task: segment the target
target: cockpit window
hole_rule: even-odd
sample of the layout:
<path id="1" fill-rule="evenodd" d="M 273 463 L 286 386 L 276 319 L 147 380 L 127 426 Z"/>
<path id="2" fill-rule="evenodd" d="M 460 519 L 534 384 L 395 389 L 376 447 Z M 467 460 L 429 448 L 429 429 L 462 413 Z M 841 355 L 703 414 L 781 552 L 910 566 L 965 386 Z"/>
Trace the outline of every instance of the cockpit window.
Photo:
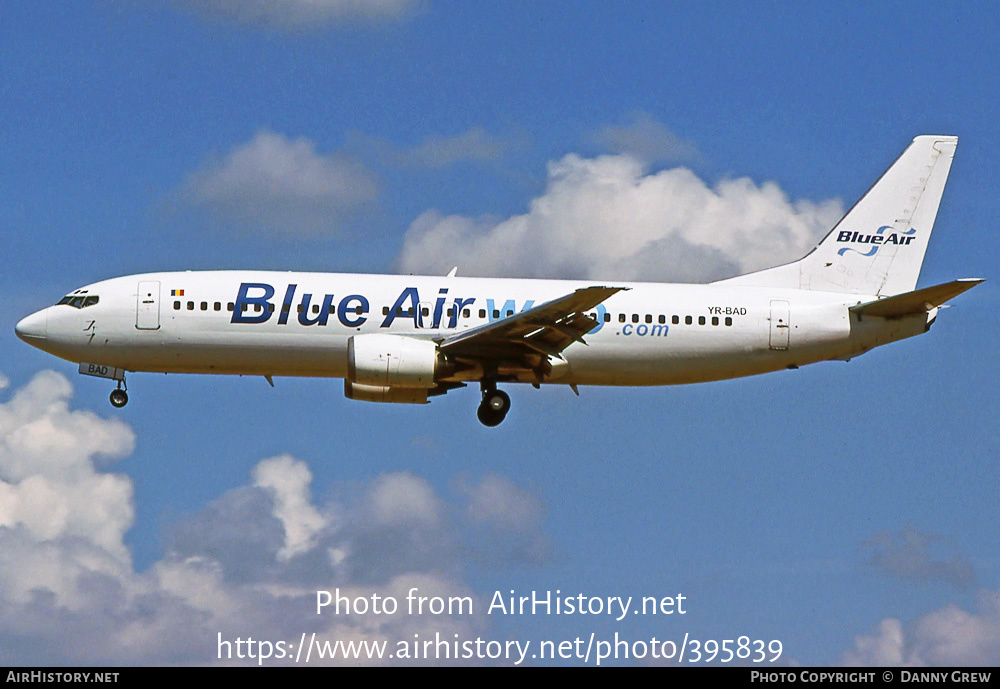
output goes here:
<path id="1" fill-rule="evenodd" d="M 74 308 L 80 309 L 95 305 L 99 302 L 99 296 L 95 295 L 67 295 L 56 304 L 59 305 L 68 305 Z"/>

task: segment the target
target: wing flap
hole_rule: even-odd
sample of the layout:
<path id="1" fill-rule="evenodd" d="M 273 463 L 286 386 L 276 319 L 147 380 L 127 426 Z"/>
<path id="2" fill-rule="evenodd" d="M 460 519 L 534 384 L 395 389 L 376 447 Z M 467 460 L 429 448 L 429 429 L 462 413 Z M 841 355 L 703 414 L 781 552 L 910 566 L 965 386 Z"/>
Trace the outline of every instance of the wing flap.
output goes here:
<path id="1" fill-rule="evenodd" d="M 984 279 L 974 278 L 966 278 L 905 293 L 853 306 L 848 310 L 860 316 L 873 316 L 891 319 L 896 319 L 927 312 L 942 305 L 947 301 L 982 283 Z"/>
<path id="2" fill-rule="evenodd" d="M 440 342 L 439 347 L 442 352 L 463 356 L 481 357 L 489 351 L 494 356 L 505 351 L 514 356 L 530 351 L 548 356 L 560 357 L 561 352 L 573 342 L 585 343 L 584 336 L 599 324 L 585 313 L 618 292 L 629 288 L 601 286 L 592 286 L 578 289 L 571 293 L 533 308 L 475 328 L 449 336 Z"/>

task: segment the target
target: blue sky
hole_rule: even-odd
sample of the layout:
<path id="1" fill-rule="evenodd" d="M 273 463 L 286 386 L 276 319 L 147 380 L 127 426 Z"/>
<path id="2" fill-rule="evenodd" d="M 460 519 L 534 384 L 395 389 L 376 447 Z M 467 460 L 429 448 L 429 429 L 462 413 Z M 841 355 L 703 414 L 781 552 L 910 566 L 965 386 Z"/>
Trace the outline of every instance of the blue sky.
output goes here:
<path id="1" fill-rule="evenodd" d="M 316 630 L 332 638 L 395 639 L 437 631 L 493 639 L 629 638 L 780 639 L 783 663 L 994 664 L 1000 662 L 1000 537 L 997 530 L 997 234 L 997 13 L 991 4 L 683 3 L 250 2 L 164 1 L 157 3 L 12 3 L 0 8 L 0 226 L 3 235 L 0 376 L 0 657 L 3 663 L 214 663 L 217 634 L 286 640 Z M 961 139 L 919 284 L 972 276 L 990 279 L 941 313 L 931 333 L 858 358 L 745 380 L 660 389 L 512 389 L 514 409 L 501 428 L 485 429 L 474 419 L 475 391 L 457 391 L 424 407 L 367 405 L 344 399 L 339 381 L 200 377 L 133 375 L 128 408 L 112 411 L 106 384 L 26 346 L 12 335 L 15 321 L 83 284 L 118 275 L 158 270 L 253 268 L 355 272 L 437 271 L 458 265 L 462 274 L 698 281 L 779 263 L 802 254 L 917 134 L 957 134 Z M 473 595 L 483 611 L 495 591 L 550 591 L 591 596 L 687 596 L 685 617 L 562 616 L 348 619 L 310 614 L 308 591 L 339 588 L 395 596 L 413 584 L 442 595 Z M 609 235 L 625 237 L 611 255 L 598 248 Z M 531 242 L 511 240 L 510 228 L 524 226 Z"/>

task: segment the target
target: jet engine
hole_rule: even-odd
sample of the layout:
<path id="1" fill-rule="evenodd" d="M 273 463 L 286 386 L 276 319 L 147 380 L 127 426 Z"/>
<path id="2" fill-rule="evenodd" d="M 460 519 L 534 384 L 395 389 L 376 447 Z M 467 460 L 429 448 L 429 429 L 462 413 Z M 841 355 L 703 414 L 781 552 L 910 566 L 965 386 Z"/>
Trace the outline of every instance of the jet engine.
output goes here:
<path id="1" fill-rule="evenodd" d="M 435 378 L 438 371 L 439 355 L 435 342 L 405 336 L 384 334 L 366 334 L 351 337 L 348 342 L 348 373 L 345 382 L 345 394 L 348 398 L 369 401 L 403 403 L 426 403 L 429 390 L 437 385 Z"/>

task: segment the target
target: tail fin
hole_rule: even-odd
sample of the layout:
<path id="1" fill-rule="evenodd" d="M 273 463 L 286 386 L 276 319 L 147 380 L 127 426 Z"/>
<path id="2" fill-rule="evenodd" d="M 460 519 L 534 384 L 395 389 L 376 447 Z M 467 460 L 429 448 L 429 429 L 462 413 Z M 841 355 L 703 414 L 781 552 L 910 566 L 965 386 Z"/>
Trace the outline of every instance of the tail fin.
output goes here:
<path id="1" fill-rule="evenodd" d="M 867 192 L 809 254 L 797 262 L 721 281 L 728 284 L 754 285 L 885 296 L 900 294 L 915 289 L 921 267 L 957 144 L 957 137 L 925 135 L 917 137 Z"/>

